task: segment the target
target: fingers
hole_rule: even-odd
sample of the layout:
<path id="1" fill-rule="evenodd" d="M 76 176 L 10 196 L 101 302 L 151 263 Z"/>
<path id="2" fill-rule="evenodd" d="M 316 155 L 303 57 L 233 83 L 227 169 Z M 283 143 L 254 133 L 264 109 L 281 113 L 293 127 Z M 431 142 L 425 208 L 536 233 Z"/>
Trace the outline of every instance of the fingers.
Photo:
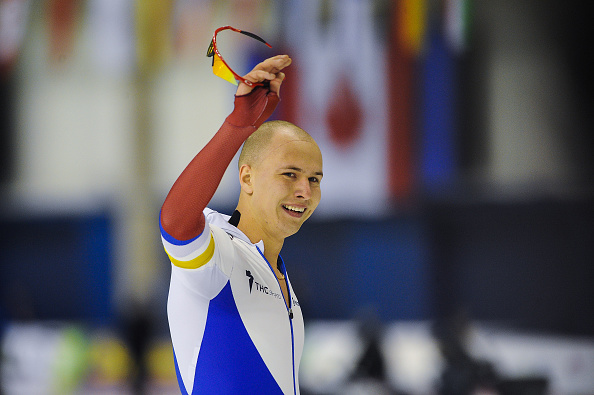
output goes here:
<path id="1" fill-rule="evenodd" d="M 251 82 L 258 83 L 268 81 L 270 82 L 270 90 L 278 94 L 283 80 L 285 76 L 281 71 L 286 67 L 290 65 L 292 61 L 288 55 L 278 55 L 267 59 L 255 66 L 254 69 L 244 76 L 244 78 Z M 242 83 L 240 83 L 237 90 L 236 95 L 243 95 L 249 93 L 254 88 Z"/>
<path id="2" fill-rule="evenodd" d="M 250 81 L 255 83 L 260 82 L 270 81 L 276 78 L 276 74 L 272 73 L 262 70 L 253 70 L 243 77 L 249 81 Z"/>
<path id="3" fill-rule="evenodd" d="M 276 76 L 276 78 L 270 81 L 270 91 L 275 93 L 280 96 L 280 87 L 282 83 L 285 78 L 285 74 L 283 72 L 279 72 Z"/>
<path id="4" fill-rule="evenodd" d="M 254 70 L 264 70 L 276 74 L 286 67 L 291 64 L 292 60 L 288 55 L 278 55 L 271 58 L 266 59 L 255 67 Z"/>

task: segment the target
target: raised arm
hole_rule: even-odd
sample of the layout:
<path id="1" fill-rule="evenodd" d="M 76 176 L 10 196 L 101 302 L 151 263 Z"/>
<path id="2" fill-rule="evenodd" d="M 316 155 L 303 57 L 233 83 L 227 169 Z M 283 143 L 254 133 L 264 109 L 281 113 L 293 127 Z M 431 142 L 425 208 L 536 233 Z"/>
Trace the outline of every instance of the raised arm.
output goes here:
<path id="1" fill-rule="evenodd" d="M 190 240 L 201 234 L 204 228 L 204 218 L 203 211 L 216 191 L 226 169 L 243 142 L 272 114 L 279 101 L 279 92 L 284 76 L 281 70 L 291 64 L 291 59 L 286 55 L 279 55 L 268 59 L 257 65 L 244 77 L 253 82 L 269 82 L 264 86 L 250 87 L 240 82 L 236 93 L 234 110 L 226 119 L 222 126 L 209 142 L 194 158 L 179 176 L 169 192 L 161 208 L 160 221 L 162 230 L 175 239 L 181 241 Z"/>

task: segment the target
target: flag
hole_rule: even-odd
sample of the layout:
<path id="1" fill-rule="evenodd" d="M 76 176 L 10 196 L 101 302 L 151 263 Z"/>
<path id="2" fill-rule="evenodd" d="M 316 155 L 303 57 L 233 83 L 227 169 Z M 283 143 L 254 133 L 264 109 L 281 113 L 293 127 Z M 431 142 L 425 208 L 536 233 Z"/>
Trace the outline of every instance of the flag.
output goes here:
<path id="1" fill-rule="evenodd" d="M 114 0 L 88 0 L 88 26 L 93 49 L 92 54 L 93 62 L 100 73 L 116 76 L 122 76 L 132 71 L 134 63 L 134 3 L 130 1 Z"/>
<path id="2" fill-rule="evenodd" d="M 77 28 L 77 20 L 79 16 L 79 0 L 48 0 L 48 8 L 49 52 L 50 59 L 54 64 L 58 64 L 64 61 L 70 54 L 74 45 L 76 26 Z"/>
<path id="3" fill-rule="evenodd" d="M 29 0 L 0 0 L 0 77 L 3 78 L 10 73 L 17 59 L 26 30 L 28 18 L 29 4 Z"/>
<path id="4" fill-rule="evenodd" d="M 136 42 L 137 64 L 141 72 L 145 72 L 149 73 L 154 71 L 162 65 L 170 54 L 173 40 L 171 34 L 173 10 L 173 0 L 164 0 L 154 1 L 136 0 Z"/>
<path id="5" fill-rule="evenodd" d="M 286 2 L 284 13 L 284 34 L 286 50 L 293 59 L 293 63 L 287 70 L 287 85 L 283 85 L 281 92 L 283 110 L 288 109 L 289 119 L 307 131 L 315 138 L 323 153 L 325 178 L 322 183 L 323 198 L 318 209 L 319 215 L 357 216 L 361 217 L 382 215 L 387 211 L 389 202 L 387 175 L 387 160 L 388 94 L 385 50 L 386 44 L 381 30 L 377 29 L 372 2 L 355 0 L 327 1 L 318 0 L 305 2 Z"/>
<path id="6" fill-rule="evenodd" d="M 419 60 L 419 84 L 418 88 L 419 96 L 419 144 L 418 149 L 420 186 L 425 193 L 439 193 L 451 186 L 456 174 L 457 166 L 457 149 L 456 138 L 457 128 L 456 109 L 458 101 L 456 51 L 460 45 L 457 29 L 447 28 L 455 23 L 451 20 L 452 13 L 447 6 L 453 2 L 447 1 L 446 7 L 433 9 L 427 19 L 428 25 L 423 53 Z"/>
<path id="7" fill-rule="evenodd" d="M 393 2 L 390 27 L 388 34 L 389 46 L 387 50 L 389 81 L 389 94 L 387 99 L 389 106 L 388 146 L 389 150 L 387 165 L 389 170 L 388 177 L 390 196 L 396 206 L 405 206 L 411 203 L 417 186 L 416 168 L 417 164 L 416 145 L 417 125 L 416 121 L 417 87 L 417 60 L 424 41 L 427 7 L 424 0 L 402 0 Z"/>

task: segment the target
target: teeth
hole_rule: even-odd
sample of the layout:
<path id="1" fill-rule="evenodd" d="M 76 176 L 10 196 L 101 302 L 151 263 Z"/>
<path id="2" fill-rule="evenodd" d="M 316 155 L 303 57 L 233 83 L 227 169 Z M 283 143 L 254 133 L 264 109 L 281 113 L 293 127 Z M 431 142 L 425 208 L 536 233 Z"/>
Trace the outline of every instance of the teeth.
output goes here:
<path id="1" fill-rule="evenodd" d="M 286 205 L 282 206 L 289 210 L 296 212 L 303 213 L 305 210 L 305 208 L 300 208 L 292 206 Z"/>

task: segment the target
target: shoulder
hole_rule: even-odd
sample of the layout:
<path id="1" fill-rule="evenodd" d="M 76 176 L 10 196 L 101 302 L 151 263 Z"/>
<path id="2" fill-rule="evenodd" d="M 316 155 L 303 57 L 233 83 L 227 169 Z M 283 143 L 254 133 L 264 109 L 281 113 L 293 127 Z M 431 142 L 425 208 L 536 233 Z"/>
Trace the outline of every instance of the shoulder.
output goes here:
<path id="1" fill-rule="evenodd" d="M 207 207 L 203 212 L 205 219 L 209 224 L 214 225 L 222 229 L 226 225 L 230 225 L 228 222 L 230 216 L 226 215 L 214 210 Z"/>
<path id="2" fill-rule="evenodd" d="M 206 222 L 208 223 L 211 228 L 211 230 L 213 226 L 222 230 L 226 233 L 234 238 L 237 238 L 251 244 L 250 240 L 249 240 L 245 234 L 236 227 L 228 222 L 230 218 L 230 215 L 223 214 L 209 208 L 205 208 L 203 212 L 205 217 Z"/>

